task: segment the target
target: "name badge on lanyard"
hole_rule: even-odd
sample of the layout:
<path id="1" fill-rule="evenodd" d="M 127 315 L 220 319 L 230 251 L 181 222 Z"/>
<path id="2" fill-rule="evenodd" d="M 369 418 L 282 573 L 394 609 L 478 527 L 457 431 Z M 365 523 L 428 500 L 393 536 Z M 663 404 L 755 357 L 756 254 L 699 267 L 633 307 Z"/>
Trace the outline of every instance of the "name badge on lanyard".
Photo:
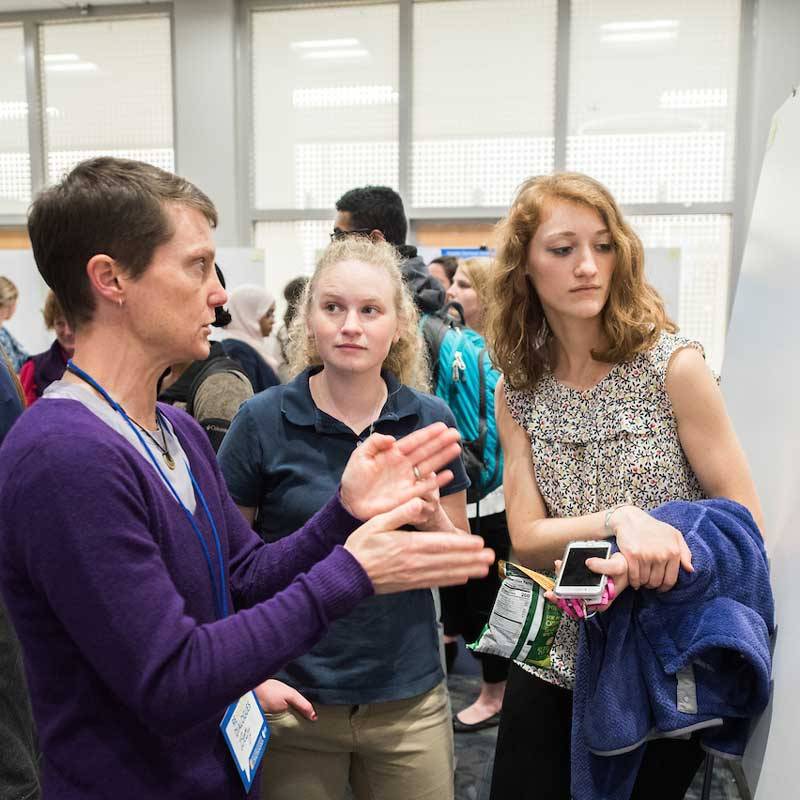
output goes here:
<path id="1" fill-rule="evenodd" d="M 250 790 L 261 761 L 265 753 L 270 734 L 268 725 L 255 693 L 251 690 L 229 706 L 220 724 L 220 729 L 233 758 L 246 791 Z"/>

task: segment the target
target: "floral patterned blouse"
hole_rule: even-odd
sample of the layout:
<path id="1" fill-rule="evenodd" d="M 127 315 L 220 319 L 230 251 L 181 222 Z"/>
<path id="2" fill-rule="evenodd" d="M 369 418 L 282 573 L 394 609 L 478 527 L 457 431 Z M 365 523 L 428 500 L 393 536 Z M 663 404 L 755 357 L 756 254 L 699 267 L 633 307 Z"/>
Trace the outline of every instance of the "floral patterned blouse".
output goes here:
<path id="1" fill-rule="evenodd" d="M 705 497 L 682 449 L 665 382 L 667 367 L 674 351 L 688 346 L 704 352 L 700 343 L 664 332 L 654 347 L 629 361 L 616 364 L 605 378 L 588 390 L 578 390 L 560 384 L 549 371 L 544 374 L 533 391 L 506 389 L 506 401 L 513 417 L 529 436 L 537 484 L 550 517 L 574 517 L 590 514 L 626 501 L 647 510 L 674 499 L 695 500 Z M 520 664 L 522 668 L 553 684 L 570 689 L 574 686 L 574 664 L 578 639 L 578 622 L 563 616 L 551 649 L 551 667 L 547 669 Z"/>

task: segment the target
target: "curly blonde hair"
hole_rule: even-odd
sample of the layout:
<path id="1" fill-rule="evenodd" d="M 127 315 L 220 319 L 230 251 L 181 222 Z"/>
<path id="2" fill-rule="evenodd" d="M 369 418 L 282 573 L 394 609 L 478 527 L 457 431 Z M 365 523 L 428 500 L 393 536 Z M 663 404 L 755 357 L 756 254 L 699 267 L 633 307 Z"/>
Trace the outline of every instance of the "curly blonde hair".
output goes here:
<path id="1" fill-rule="evenodd" d="M 322 363 L 315 341 L 310 331 L 309 319 L 316 290 L 321 277 L 326 270 L 344 261 L 359 261 L 384 270 L 390 277 L 394 290 L 394 301 L 398 322 L 398 340 L 393 343 L 383 364 L 403 384 L 426 392 L 429 387 L 429 369 L 420 331 L 418 313 L 410 292 L 403 279 L 400 267 L 400 258 L 395 248 L 382 240 L 374 242 L 367 237 L 351 236 L 331 243 L 322 254 L 310 279 L 306 284 L 289 331 L 288 355 L 291 374 L 295 375 L 310 366 L 318 365 Z"/>
<path id="2" fill-rule="evenodd" d="M 552 337 L 540 300 L 527 275 L 529 246 L 548 203 L 558 199 L 596 210 L 609 230 L 616 258 L 608 299 L 601 313 L 602 325 L 609 346 L 603 350 L 591 352 L 595 359 L 609 363 L 624 362 L 654 346 L 662 331 L 677 332 L 677 325 L 667 316 L 661 296 L 644 279 L 644 251 L 641 241 L 625 221 L 610 192 L 596 180 L 579 173 L 557 173 L 531 178 L 522 184 L 505 219 L 498 223 L 498 247 L 491 287 L 491 301 L 487 310 L 486 336 L 495 363 L 504 374 L 506 383 L 514 389 L 532 389 L 550 364 Z"/>

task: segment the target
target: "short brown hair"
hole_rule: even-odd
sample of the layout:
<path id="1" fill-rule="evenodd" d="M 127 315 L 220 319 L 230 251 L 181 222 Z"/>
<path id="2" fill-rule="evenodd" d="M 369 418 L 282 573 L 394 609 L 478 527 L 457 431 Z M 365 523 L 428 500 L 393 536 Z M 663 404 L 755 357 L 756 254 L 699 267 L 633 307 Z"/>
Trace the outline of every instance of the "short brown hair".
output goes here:
<path id="1" fill-rule="evenodd" d="M 609 296 L 601 314 L 603 329 L 610 345 L 605 351 L 591 353 L 596 360 L 612 363 L 626 361 L 654 346 L 662 331 L 677 332 L 677 327 L 667 315 L 657 291 L 646 282 L 644 274 L 644 251 L 641 241 L 626 222 L 610 192 L 598 181 L 579 173 L 556 173 L 529 179 L 522 184 L 505 219 L 498 224 L 498 249 L 493 275 L 486 333 L 494 362 L 504 374 L 507 384 L 514 389 L 532 389 L 549 365 L 550 334 L 539 298 L 527 276 L 528 249 L 548 202 L 560 200 L 581 205 L 597 211 L 609 230 L 616 257 Z"/>
<path id="2" fill-rule="evenodd" d="M 57 296 L 69 323 L 74 328 L 91 320 L 95 305 L 86 270 L 87 262 L 98 253 L 108 255 L 123 266 L 134 279 L 144 273 L 157 247 L 170 240 L 174 233 L 164 208 L 168 202 L 192 207 L 203 213 L 212 227 L 216 226 L 217 214 L 213 204 L 205 194 L 187 180 L 143 162 L 106 157 L 82 161 L 58 184 L 41 192 L 32 205 L 28 217 L 28 230 L 37 266 L 44 280 Z"/>
<path id="3" fill-rule="evenodd" d="M 433 259 L 429 262 L 428 267 L 432 264 L 437 263 L 441 265 L 448 279 L 452 282 L 459 265 L 459 260 L 454 256 L 440 256 Z"/>
<path id="4" fill-rule="evenodd" d="M 65 318 L 64 312 L 54 292 L 51 290 L 47 294 L 42 312 L 47 329 L 53 329 L 57 320 L 61 318 Z"/>

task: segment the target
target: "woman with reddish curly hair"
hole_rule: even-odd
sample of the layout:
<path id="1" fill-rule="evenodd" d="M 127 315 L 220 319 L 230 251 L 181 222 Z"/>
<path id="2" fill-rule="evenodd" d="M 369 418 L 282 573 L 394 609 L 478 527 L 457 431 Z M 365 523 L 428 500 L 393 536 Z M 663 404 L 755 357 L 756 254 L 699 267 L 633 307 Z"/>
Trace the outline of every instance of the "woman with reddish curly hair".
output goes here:
<path id="1" fill-rule="evenodd" d="M 645 280 L 643 247 L 606 188 L 584 174 L 565 173 L 533 178 L 523 183 L 499 232 L 486 338 L 505 381 L 498 384 L 495 408 L 504 455 L 504 488 L 512 548 L 523 565 L 548 570 L 570 541 L 615 538 L 621 554 L 586 566 L 613 576 L 618 590 L 646 588 L 669 591 L 682 570 L 692 571 L 692 556 L 680 532 L 646 513 L 664 502 L 726 496 L 748 507 L 760 524 L 760 505 L 746 460 L 736 438 L 720 392 L 698 342 L 679 336 L 658 294 Z M 510 669 L 499 729 L 492 790 L 494 800 L 515 800 L 530 796 L 533 785 L 540 796 L 556 799 L 578 794 L 570 768 L 570 736 L 578 623 L 564 615 L 542 666 L 514 663 Z M 698 741 L 650 741 L 631 796 L 635 798 L 682 798 L 703 756 Z"/>

